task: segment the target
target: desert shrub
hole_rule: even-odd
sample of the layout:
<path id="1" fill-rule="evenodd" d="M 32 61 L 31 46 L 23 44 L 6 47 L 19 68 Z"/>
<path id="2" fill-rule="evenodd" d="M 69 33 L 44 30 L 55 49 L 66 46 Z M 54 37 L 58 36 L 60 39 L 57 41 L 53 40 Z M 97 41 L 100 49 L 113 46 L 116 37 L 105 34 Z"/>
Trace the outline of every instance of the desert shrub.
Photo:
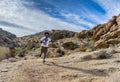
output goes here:
<path id="1" fill-rule="evenodd" d="M 17 55 L 20 57 L 24 57 L 26 52 L 24 49 L 23 51 L 22 51 Z"/>
<path id="2" fill-rule="evenodd" d="M 26 52 L 26 50 L 22 48 L 16 48 L 16 52 L 17 56 L 22 57 L 24 57 Z"/>
<path id="3" fill-rule="evenodd" d="M 80 41 L 80 45 L 79 46 L 81 49 L 81 51 L 86 52 L 89 48 L 89 50 L 94 51 L 95 50 L 94 43 L 93 39 L 90 38 L 90 40 L 85 39 L 81 40 Z"/>
<path id="4" fill-rule="evenodd" d="M 62 55 L 66 54 L 65 53 L 63 50 L 59 49 L 57 49 L 56 52 L 61 54 Z"/>
<path id="5" fill-rule="evenodd" d="M 92 56 L 91 55 L 87 55 L 83 57 L 82 60 L 87 60 L 85 61 L 90 60 L 92 59 Z"/>
<path id="6" fill-rule="evenodd" d="M 108 53 L 105 51 L 100 51 L 100 52 L 95 55 L 97 55 L 97 59 L 107 59 L 112 57 L 112 54 Z"/>
<path id="7" fill-rule="evenodd" d="M 108 59 L 112 57 L 114 55 L 106 52 L 108 51 L 101 50 L 103 51 L 101 51 L 87 55 L 82 58 L 82 60 L 87 60 L 100 59 Z"/>
<path id="8" fill-rule="evenodd" d="M 14 53 L 16 52 L 15 47 L 9 47 L 10 57 L 15 57 L 16 54 Z"/>

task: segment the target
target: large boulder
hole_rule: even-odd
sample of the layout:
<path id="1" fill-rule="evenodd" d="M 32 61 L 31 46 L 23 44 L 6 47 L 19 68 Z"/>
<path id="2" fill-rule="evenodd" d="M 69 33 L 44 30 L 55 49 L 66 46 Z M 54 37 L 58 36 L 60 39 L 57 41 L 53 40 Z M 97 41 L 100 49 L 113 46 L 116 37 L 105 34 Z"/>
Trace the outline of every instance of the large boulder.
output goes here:
<path id="1" fill-rule="evenodd" d="M 106 43 L 102 40 L 100 40 L 96 42 L 94 46 L 96 47 L 94 48 L 100 48 L 98 49 L 104 48 L 108 48 L 109 46 L 110 45 Z"/>
<path id="2" fill-rule="evenodd" d="M 119 15 L 116 20 L 117 24 L 120 25 L 120 15 Z"/>
<path id="3" fill-rule="evenodd" d="M 95 42 L 95 47 L 98 48 L 107 48 L 111 45 L 115 45 L 120 43 L 120 30 L 115 30 L 117 31 L 110 32 L 102 36 L 101 36 L 99 40 Z"/>
<path id="4" fill-rule="evenodd" d="M 94 41 L 98 41 L 101 36 L 105 34 L 107 30 L 105 30 L 104 26 L 105 28 L 105 24 L 102 25 L 99 25 L 92 29 L 93 35 L 93 39 Z"/>
<path id="5" fill-rule="evenodd" d="M 120 20 L 120 16 L 113 16 L 113 18 L 107 22 L 108 23 L 98 25 L 91 30 L 92 34 L 93 32 L 93 37 L 92 35 L 94 42 L 95 40 L 95 47 L 98 48 L 107 48 L 111 45 L 115 45 L 120 43 L 120 28 L 119 24 Z"/>
<path id="6" fill-rule="evenodd" d="M 77 48 L 78 46 L 78 45 L 72 42 L 65 42 L 67 43 L 63 43 L 62 46 L 64 49 L 68 49 L 73 50 Z"/>
<path id="7" fill-rule="evenodd" d="M 111 28 L 114 29 L 116 29 L 116 27 L 115 27 L 117 24 L 116 20 L 117 16 L 113 16 L 113 18 L 112 19 L 108 21 L 108 23 L 98 25 L 92 29 L 93 35 L 93 39 L 96 41 L 98 41 L 101 36 L 109 32 L 110 32 Z M 114 25 L 114 28 L 111 27 Z"/>
<path id="8" fill-rule="evenodd" d="M 75 37 L 77 38 L 81 38 L 79 39 L 83 38 L 82 39 L 87 38 L 93 37 L 91 36 L 93 35 L 91 31 L 85 30 L 84 30 L 79 33 L 75 33 Z"/>
<path id="9" fill-rule="evenodd" d="M 64 30 L 52 30 L 51 32 L 50 30 L 51 37 L 53 40 L 57 40 L 65 38 L 69 38 L 74 36 L 75 32 Z"/>

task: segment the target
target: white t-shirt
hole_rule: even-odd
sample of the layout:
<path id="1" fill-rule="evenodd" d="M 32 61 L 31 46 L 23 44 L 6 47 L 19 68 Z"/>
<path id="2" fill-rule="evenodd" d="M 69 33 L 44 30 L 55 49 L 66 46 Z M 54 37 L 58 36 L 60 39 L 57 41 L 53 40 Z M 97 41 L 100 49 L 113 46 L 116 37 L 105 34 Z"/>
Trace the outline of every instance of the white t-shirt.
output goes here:
<path id="1" fill-rule="evenodd" d="M 45 36 L 41 38 L 40 41 L 42 41 L 41 46 L 46 47 L 50 46 L 49 45 L 50 40 L 51 42 L 51 38 L 50 37 L 46 38 Z"/>

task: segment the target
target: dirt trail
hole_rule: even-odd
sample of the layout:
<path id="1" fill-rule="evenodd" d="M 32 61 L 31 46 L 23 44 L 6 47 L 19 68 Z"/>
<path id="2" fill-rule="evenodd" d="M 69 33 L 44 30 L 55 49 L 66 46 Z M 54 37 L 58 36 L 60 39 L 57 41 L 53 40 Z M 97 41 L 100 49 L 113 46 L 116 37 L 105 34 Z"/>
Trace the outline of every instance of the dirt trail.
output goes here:
<path id="1" fill-rule="evenodd" d="M 13 62 L 7 61 L 9 60 L 5 60 L 1 62 L 0 63 L 0 82 L 64 82 L 62 81 L 67 82 L 120 82 L 120 57 L 108 59 L 101 60 L 97 60 L 81 61 L 81 57 L 86 55 L 90 53 L 85 53 L 77 52 L 79 53 L 75 53 L 69 56 L 62 57 L 58 58 L 48 58 L 46 63 L 44 64 L 42 63 L 42 59 L 40 58 L 34 59 L 22 60 Z"/>

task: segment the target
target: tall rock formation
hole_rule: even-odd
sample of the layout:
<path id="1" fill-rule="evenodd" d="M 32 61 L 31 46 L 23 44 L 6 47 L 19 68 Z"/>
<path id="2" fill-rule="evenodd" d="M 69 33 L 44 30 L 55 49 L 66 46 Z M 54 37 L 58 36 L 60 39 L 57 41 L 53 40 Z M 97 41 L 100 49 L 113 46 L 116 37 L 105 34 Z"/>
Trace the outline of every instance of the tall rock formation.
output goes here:
<path id="1" fill-rule="evenodd" d="M 112 19 L 110 19 L 107 23 L 96 25 L 98 26 L 93 27 L 93 29 L 89 30 L 84 30 L 79 33 L 76 33 L 75 36 L 76 37 L 81 39 L 82 37 L 82 39 L 87 38 L 92 38 L 95 43 L 94 44 L 95 48 L 107 48 L 111 46 L 112 44 L 113 46 L 120 43 L 120 15 L 116 16 L 113 16 Z"/>

